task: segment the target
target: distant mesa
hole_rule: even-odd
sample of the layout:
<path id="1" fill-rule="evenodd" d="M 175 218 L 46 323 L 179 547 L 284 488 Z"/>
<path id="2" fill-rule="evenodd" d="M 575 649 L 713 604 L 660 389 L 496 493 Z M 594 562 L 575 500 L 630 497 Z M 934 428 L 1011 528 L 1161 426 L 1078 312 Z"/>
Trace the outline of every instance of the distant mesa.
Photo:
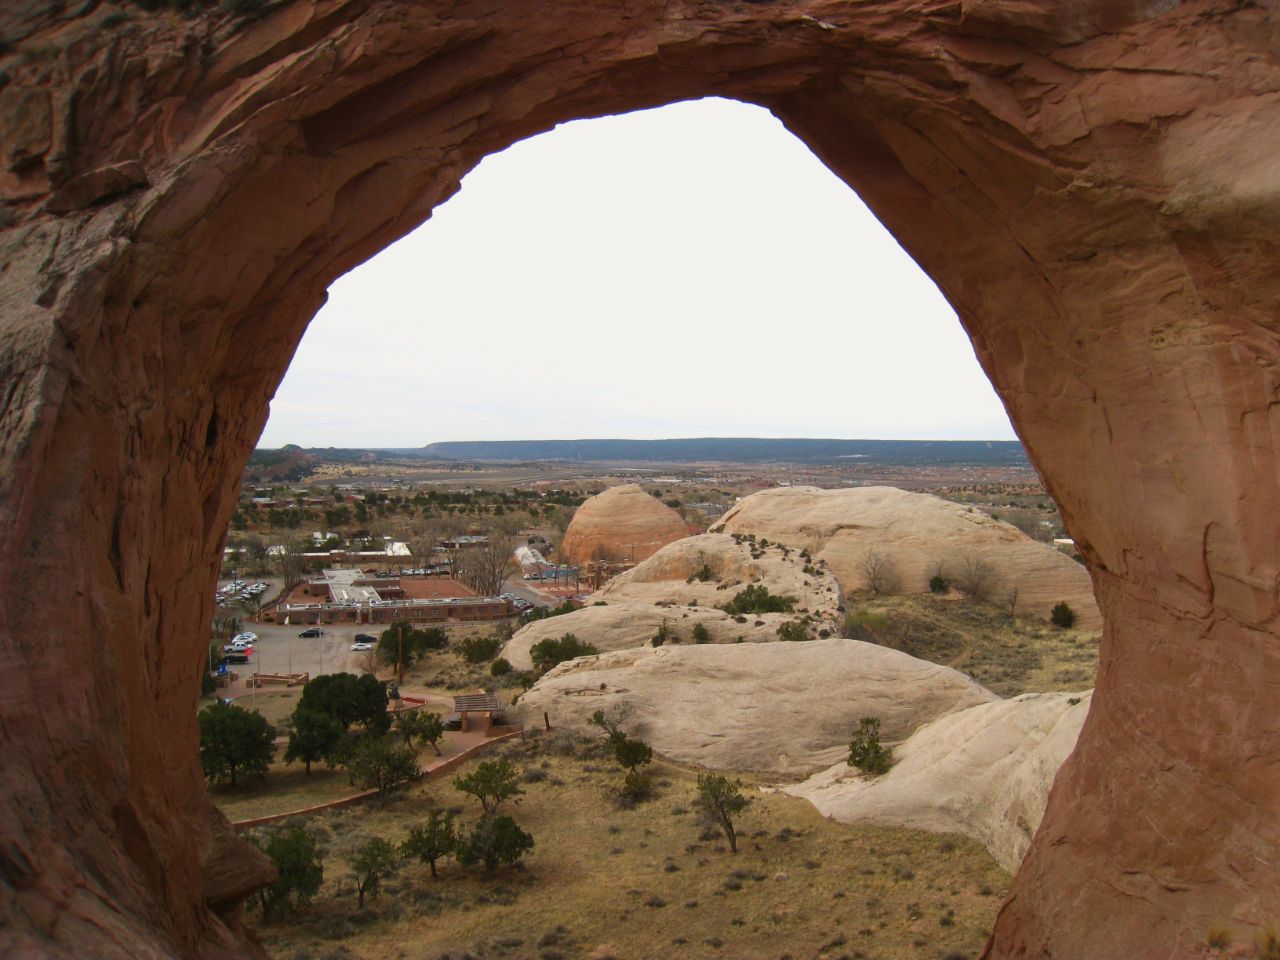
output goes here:
<path id="1" fill-rule="evenodd" d="M 614 461 L 762 463 L 766 462 L 835 463 L 856 459 L 872 463 L 926 466 L 969 464 L 1024 466 L 1028 464 L 1024 448 L 1019 441 L 860 440 L 856 439 L 708 437 L 646 440 L 600 439 L 504 441 L 450 441 L 433 443 L 414 451 L 396 451 L 403 454 L 459 460 L 511 462 L 553 460 L 600 462 Z"/>
<path id="2" fill-rule="evenodd" d="M 564 537 L 561 549 L 561 561 L 573 564 L 583 564 L 593 561 L 646 560 L 666 545 L 689 535 L 689 527 L 678 513 L 648 494 L 638 485 L 628 484 L 610 488 L 586 501 L 577 509 Z"/>
<path id="3" fill-rule="evenodd" d="M 980 595 L 996 603 L 1007 603 L 1012 591 L 1017 589 L 1016 612 L 1048 618 L 1052 607 L 1062 600 L 1074 610 L 1078 627 L 1097 628 L 1102 623 L 1086 568 L 1050 545 L 1036 541 L 1009 524 L 994 519 L 981 510 L 929 495 L 885 487 L 828 490 L 811 487 L 791 487 L 766 490 L 743 499 L 710 528 L 715 532 L 750 534 L 806 550 L 828 563 L 846 593 L 867 589 L 870 583 L 866 566 L 868 554 L 876 551 L 889 561 L 895 593 L 927 593 L 931 577 L 939 570 L 952 585 L 960 587 L 971 573 L 984 577 Z"/>

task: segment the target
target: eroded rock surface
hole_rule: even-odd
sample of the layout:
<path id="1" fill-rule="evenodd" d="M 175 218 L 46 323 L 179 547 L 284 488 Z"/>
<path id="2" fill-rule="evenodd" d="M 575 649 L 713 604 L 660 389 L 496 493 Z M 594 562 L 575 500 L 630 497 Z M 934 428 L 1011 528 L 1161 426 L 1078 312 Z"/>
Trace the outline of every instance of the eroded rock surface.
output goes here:
<path id="1" fill-rule="evenodd" d="M 625 484 L 612 487 L 587 500 L 577 508 L 564 536 L 560 552 L 562 561 L 577 564 L 605 560 L 644 560 L 668 544 L 689 535 L 689 528 L 677 512 L 650 495 L 637 485 Z"/>
<path id="2" fill-rule="evenodd" d="M 548 712 L 553 726 L 590 734 L 594 729 L 587 722 L 593 712 L 629 703 L 633 715 L 627 731 L 642 736 L 662 755 L 714 769 L 804 775 L 828 766 L 847 753 L 850 734 L 862 716 L 879 717 L 886 738 L 904 738 L 921 725 L 955 710 L 996 699 L 992 693 L 961 673 L 875 644 L 834 638 L 807 642 L 653 647 L 625 650 L 572 660 L 553 669 L 518 700 L 518 711 L 532 722 Z"/>
<path id="3" fill-rule="evenodd" d="M 1080 627 L 1102 626 L 1087 569 L 1050 545 L 1032 539 L 1006 522 L 997 521 L 983 511 L 929 495 L 884 486 L 825 490 L 812 487 L 792 487 L 767 490 L 745 498 L 725 514 L 711 529 L 728 533 L 751 534 L 807 550 L 828 563 L 846 591 L 869 590 L 868 556 L 874 554 L 881 558 L 890 593 L 927 593 L 930 579 L 938 571 L 953 584 L 981 577 L 981 594 L 993 602 L 1004 602 L 1017 589 L 1017 610 L 1047 619 L 1054 604 L 1064 600 L 1076 613 Z"/>
<path id="4" fill-rule="evenodd" d="M 839 584 L 827 570 L 810 567 L 794 550 L 787 555 L 779 548 L 757 550 L 724 534 L 706 534 L 675 541 L 642 563 L 612 579 L 577 611 L 526 625 L 505 645 L 503 654 L 518 670 L 531 668 L 530 649 L 540 641 L 570 633 L 602 652 L 648 645 L 664 623 L 674 643 L 691 643 L 694 625 L 702 624 L 711 643 L 776 642 L 780 625 L 804 620 L 809 637 L 838 635 L 841 622 Z M 736 615 L 717 609 L 752 584 L 763 586 L 773 595 L 795 599 L 795 612 Z"/>
<path id="5" fill-rule="evenodd" d="M 213 832 L 196 758 L 195 702 L 217 563 L 238 480 L 298 340 L 332 280 L 422 222 L 481 158 L 562 121 L 714 94 L 766 105 L 864 199 L 951 301 L 1091 570 L 1106 625 L 1093 707 L 994 927 L 991 957 L 1169 956 L 1202 942 L 1210 926 L 1265 924 L 1280 900 L 1280 716 L 1264 685 L 1280 673 L 1280 495 L 1277 491 L 1280 264 L 1280 33 L 1272 5 L 1024 0 L 725 3 L 396 3 L 389 0 L 292 0 L 245 18 L 212 3 L 191 17 L 99 3 L 0 4 L 0 723 L 3 729 L 0 949 L 115 957 L 248 955 L 255 948 L 207 905 L 200 856 Z M 855 323 L 823 336 L 824 348 L 857 350 Z"/>
<path id="6" fill-rule="evenodd" d="M 1040 824 L 1053 779 L 1076 743 L 1089 706 L 1089 693 L 1026 694 L 1007 700 L 995 700 L 951 713 L 922 726 L 894 748 L 895 763 L 886 775 L 869 778 L 842 761 L 799 784 L 783 788 L 788 793 L 810 800 L 823 814 L 845 822 L 870 821 L 935 831 L 964 833 L 983 843 L 1001 865 L 1015 872 Z"/>

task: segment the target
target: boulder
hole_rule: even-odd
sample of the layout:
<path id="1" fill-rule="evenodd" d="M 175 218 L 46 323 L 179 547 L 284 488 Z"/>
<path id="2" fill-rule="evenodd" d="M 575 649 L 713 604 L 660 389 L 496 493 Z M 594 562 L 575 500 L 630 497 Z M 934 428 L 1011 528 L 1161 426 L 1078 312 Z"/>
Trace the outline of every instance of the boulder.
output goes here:
<path id="1" fill-rule="evenodd" d="M 832 765 L 847 753 L 850 734 L 862 716 L 878 717 L 886 738 L 901 739 L 929 721 L 963 708 L 995 700 L 995 695 L 957 671 L 870 643 L 835 638 L 809 642 L 643 647 L 572 660 L 553 669 L 518 700 L 517 711 L 530 722 L 548 713 L 552 726 L 589 734 L 596 729 L 587 722 L 593 712 L 628 704 L 632 719 L 625 729 L 645 739 L 660 755 L 717 770 L 766 772 L 801 777 Z"/>
<path id="2" fill-rule="evenodd" d="M 975 563 L 990 570 L 983 591 L 987 599 L 1004 603 L 1016 587 L 1018 610 L 1047 618 L 1053 606 L 1063 600 L 1076 612 L 1078 626 L 1093 628 L 1102 626 L 1088 570 L 1054 547 L 1032 539 L 1008 523 L 996 520 L 977 508 L 889 486 L 831 490 L 808 487 L 791 487 L 766 490 L 743 499 L 710 528 L 715 532 L 749 534 L 806 549 L 828 563 L 846 592 L 868 589 L 867 555 L 876 553 L 888 561 L 896 584 L 890 592 L 927 593 L 930 579 L 938 570 L 956 586 Z"/>
<path id="3" fill-rule="evenodd" d="M 582 564 L 595 560 L 644 560 L 668 544 L 689 535 L 690 529 L 678 513 L 648 494 L 639 485 L 627 484 L 610 488 L 584 502 L 576 511 L 565 533 L 560 552 L 561 560 L 568 563 Z"/>
<path id="4" fill-rule="evenodd" d="M 706 627 L 712 643 L 775 642 L 779 625 L 808 617 L 811 636 L 838 634 L 841 620 L 839 583 L 824 565 L 805 572 L 806 563 L 795 550 L 786 555 L 779 547 L 753 551 L 751 546 L 722 533 L 687 537 L 668 545 L 637 566 L 617 576 L 588 599 L 588 605 L 572 613 L 534 622 L 517 631 L 502 653 L 517 669 L 531 669 L 530 648 L 541 640 L 571 633 L 603 652 L 648 645 L 665 620 L 677 642 L 692 643 L 691 631 L 696 623 Z M 764 585 L 771 594 L 796 598 L 795 613 L 747 614 L 742 621 L 719 609 L 749 584 Z"/>
<path id="5" fill-rule="evenodd" d="M 520 629 L 507 644 L 502 654 L 517 670 L 532 669 L 530 653 L 533 646 L 544 639 L 558 639 L 568 632 L 593 646 L 601 653 L 650 645 L 661 624 L 665 622 L 674 637 L 672 642 L 694 644 L 691 633 L 697 623 L 706 627 L 712 643 L 757 643 L 778 641 L 777 630 L 780 625 L 797 619 L 790 614 L 766 614 L 749 616 L 742 624 L 725 612 L 707 607 L 677 608 L 630 602 L 601 606 L 588 606 L 571 613 L 534 622 Z"/>
<path id="6" fill-rule="evenodd" d="M 882 777 L 866 777 L 843 761 L 783 791 L 809 800 L 825 815 L 844 822 L 868 821 L 933 831 L 962 833 L 982 842 L 1001 865 L 1013 872 L 1021 861 L 1040 822 L 1056 772 L 1074 748 L 1089 707 L 1091 692 L 1027 694 L 1008 700 L 994 700 L 945 715 L 921 727 L 894 749 L 895 763 Z"/>

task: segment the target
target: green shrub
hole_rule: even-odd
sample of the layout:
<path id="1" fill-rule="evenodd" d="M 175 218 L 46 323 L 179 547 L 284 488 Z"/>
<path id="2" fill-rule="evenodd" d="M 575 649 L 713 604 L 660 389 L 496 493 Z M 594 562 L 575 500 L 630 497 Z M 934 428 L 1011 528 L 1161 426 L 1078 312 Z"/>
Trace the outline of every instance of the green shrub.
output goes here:
<path id="1" fill-rule="evenodd" d="M 567 633 L 558 639 L 548 638 L 538 642 L 530 649 L 530 656 L 535 668 L 544 673 L 561 663 L 579 657 L 593 655 L 599 652 L 594 646 L 579 640 L 571 633 Z"/>
<path id="2" fill-rule="evenodd" d="M 509 661 L 504 658 L 498 658 L 491 663 L 490 668 L 490 674 L 495 677 L 504 676 L 511 673 L 513 668 Z"/>
<path id="3" fill-rule="evenodd" d="M 262 908 L 264 921 L 268 922 L 290 909 L 294 903 L 305 904 L 320 888 L 323 878 L 323 867 L 315 833 L 301 826 L 292 826 L 279 831 L 272 835 L 265 845 L 258 845 L 276 865 L 278 872 L 276 882 L 258 892 L 256 897 Z"/>
<path id="4" fill-rule="evenodd" d="M 274 756 L 275 730 L 261 714 L 219 700 L 199 712 L 198 719 L 200 738 L 200 761 L 205 775 L 211 782 L 221 781 L 237 787 L 239 775 L 264 775 Z"/>
<path id="5" fill-rule="evenodd" d="M 774 595 L 770 594 L 768 588 L 762 584 L 750 584 L 720 608 L 730 614 L 789 613 L 793 611 L 796 601 L 795 597 Z"/>
<path id="6" fill-rule="evenodd" d="M 810 635 L 806 626 L 802 621 L 789 621 L 780 625 L 777 629 L 777 635 L 780 641 L 795 642 L 806 641 L 810 639 Z"/>
<path id="7" fill-rule="evenodd" d="M 704 623 L 698 623 L 693 627 L 691 636 L 695 643 L 702 644 L 710 642 L 711 638 L 710 633 Z"/>
<path id="8" fill-rule="evenodd" d="M 882 745 L 880 741 L 880 720 L 870 717 L 863 717 L 860 722 L 851 739 L 848 765 L 856 767 L 864 773 L 875 776 L 887 772 L 892 762 L 892 750 Z"/>
<path id="9" fill-rule="evenodd" d="M 509 816 L 484 816 L 475 826 L 470 834 L 460 839 L 456 852 L 457 859 L 464 867 L 477 863 L 483 863 L 486 873 L 492 873 L 499 864 L 512 865 L 534 846 L 534 840 L 530 834 L 520 829 L 516 822 Z"/>
<path id="10" fill-rule="evenodd" d="M 949 587 L 948 581 L 940 574 L 934 574 L 929 581 L 929 588 L 932 594 L 942 594 L 946 593 Z"/>
<path id="11" fill-rule="evenodd" d="M 375 789 L 381 797 L 421 775 L 416 752 L 410 747 L 397 745 L 389 738 L 365 736 L 354 746 L 348 767 L 357 784 L 367 789 Z"/>
<path id="12" fill-rule="evenodd" d="M 1051 621 L 1055 626 L 1066 629 L 1072 627 L 1076 619 L 1076 615 L 1069 605 L 1064 602 L 1059 602 L 1052 608 L 1051 615 Z"/>
<path id="13" fill-rule="evenodd" d="M 457 644 L 459 651 L 467 662 L 473 664 L 482 663 L 495 657 L 499 650 L 502 642 L 498 636 L 481 636 L 465 638 Z"/>

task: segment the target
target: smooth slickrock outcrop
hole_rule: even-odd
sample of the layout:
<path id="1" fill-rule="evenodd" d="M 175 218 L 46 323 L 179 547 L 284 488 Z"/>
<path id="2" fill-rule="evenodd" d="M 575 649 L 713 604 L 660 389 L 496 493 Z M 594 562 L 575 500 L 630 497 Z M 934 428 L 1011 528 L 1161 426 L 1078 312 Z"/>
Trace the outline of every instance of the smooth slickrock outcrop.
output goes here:
<path id="1" fill-rule="evenodd" d="M 530 653 L 533 646 L 544 639 L 558 639 L 568 632 L 592 645 L 599 653 L 648 646 L 664 623 L 677 643 L 693 643 L 692 630 L 697 623 L 707 628 L 711 643 L 765 643 L 778 641 L 777 630 L 780 625 L 793 621 L 797 618 L 786 614 L 753 615 L 740 624 L 730 615 L 712 608 L 675 608 L 633 603 L 622 603 L 608 606 L 587 606 L 573 613 L 534 622 L 520 629 L 503 649 L 502 654 L 518 671 L 532 669 Z"/>
<path id="2" fill-rule="evenodd" d="M 1006 869 L 1016 871 L 1041 820 L 1053 779 L 1076 743 L 1089 706 L 1090 694 L 1025 694 L 1009 700 L 997 700 L 954 712 L 924 725 L 894 749 L 894 764 L 885 776 L 866 777 L 843 761 L 783 791 L 810 800 L 823 814 L 845 822 L 869 821 L 943 832 L 960 832 L 979 840 Z"/>
<path id="3" fill-rule="evenodd" d="M 1097 690 L 1077 748 L 1058 774 L 1040 829 L 995 920 L 991 958 L 1176 956 L 1224 921 L 1240 928 L 1272 921 L 1280 895 L 1280 719 L 1266 684 L 1280 673 L 1280 404 L 1280 164 L 1280 24 L 1273 4 L 1051 0 L 717 3 L 289 0 L 276 4 L 191 3 L 186 15 L 114 3 L 0 3 L 0 725 L 5 737 L 0 778 L 0 950 L 101 957 L 241 957 L 258 952 L 221 898 L 234 845 L 216 855 L 193 718 L 221 548 L 243 468 L 266 420 L 269 402 L 330 282 L 423 222 L 482 158 L 561 122 L 717 94 L 766 106 L 864 200 L 950 301 L 1090 570 L 1106 625 Z M 768 372 L 769 337 L 803 336 L 852 363 L 865 325 L 853 287 L 820 335 L 792 317 L 759 334 L 761 370 Z M 752 410 L 769 400 L 747 375 L 735 403 Z M 776 372 L 788 390 L 810 371 Z M 666 369 L 652 389 L 680 389 Z M 426 285 L 423 322 L 438 322 Z"/>
<path id="4" fill-rule="evenodd" d="M 813 567 L 795 551 L 785 552 L 780 548 L 760 550 L 721 533 L 684 538 L 667 546 L 641 564 L 617 576 L 589 598 L 585 607 L 572 613 L 529 624 L 517 631 L 502 653 L 518 670 L 531 668 L 530 649 L 543 639 L 560 637 L 568 632 L 602 652 L 648 645 L 664 622 L 676 642 L 693 642 L 692 631 L 696 624 L 704 625 L 712 643 L 777 642 L 779 625 L 804 619 L 811 637 L 838 635 L 842 619 L 839 584 L 825 566 Z M 733 616 L 719 609 L 744 588 L 752 584 L 766 587 L 770 594 L 795 599 L 794 612 Z"/>
<path id="5" fill-rule="evenodd" d="M 613 578 L 589 598 L 589 602 L 671 603 L 679 605 L 722 606 L 752 583 L 767 588 L 771 594 L 794 599 L 796 612 L 837 625 L 840 619 L 841 592 L 839 583 L 825 564 L 813 566 L 795 550 L 785 551 L 778 547 L 758 548 L 725 534 L 706 534 L 684 538 L 668 545 L 647 560 Z"/>
<path id="6" fill-rule="evenodd" d="M 689 535 L 689 527 L 677 512 L 650 495 L 637 485 L 626 484 L 609 488 L 586 501 L 577 508 L 563 538 L 560 555 L 564 563 L 583 564 L 593 561 L 644 560 L 668 544 Z"/>
<path id="7" fill-rule="evenodd" d="M 961 673 L 876 645 L 852 640 L 832 639 L 806 642 L 654 647 L 619 651 L 570 661 L 553 669 L 518 700 L 520 715 L 539 720 L 546 711 L 553 726 L 588 733 L 595 729 L 586 722 L 594 711 L 629 703 L 633 715 L 627 729 L 644 737 L 659 753 L 676 760 L 724 770 L 804 775 L 826 767 L 847 753 L 850 734 L 862 716 L 879 717 L 887 738 L 904 738 L 921 725 L 956 710 L 995 699 L 993 694 Z"/>
<path id="8" fill-rule="evenodd" d="M 718 532 L 750 534 L 809 550 L 828 563 L 846 591 L 869 589 L 867 555 L 875 553 L 887 560 L 893 585 L 889 592 L 927 593 L 930 579 L 940 568 L 944 577 L 956 584 L 984 564 L 990 572 L 982 586 L 983 597 L 1005 603 L 1012 590 L 1017 589 L 1017 610 L 1047 618 L 1054 604 L 1064 600 L 1076 613 L 1079 627 L 1096 627 L 1102 625 L 1086 568 L 1051 546 L 1032 539 L 1011 525 L 994 519 L 983 511 L 929 495 L 888 487 L 823 490 L 810 486 L 770 489 L 742 499 L 711 528 Z"/>

